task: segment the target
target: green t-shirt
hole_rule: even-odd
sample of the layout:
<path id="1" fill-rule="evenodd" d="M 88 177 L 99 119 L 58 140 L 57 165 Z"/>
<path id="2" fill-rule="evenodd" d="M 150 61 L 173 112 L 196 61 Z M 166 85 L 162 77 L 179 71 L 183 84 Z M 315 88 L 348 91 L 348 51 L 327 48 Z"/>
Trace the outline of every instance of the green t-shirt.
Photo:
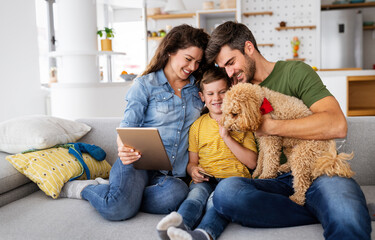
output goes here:
<path id="1" fill-rule="evenodd" d="M 308 65 L 302 62 L 298 61 L 278 61 L 270 75 L 262 82 L 261 81 L 260 86 L 266 87 L 270 89 L 287 95 L 296 97 L 302 100 L 306 106 L 310 108 L 312 104 L 321 99 L 328 96 L 333 96 L 328 90 L 321 80 L 317 73 Z M 280 158 L 280 163 L 282 164 L 288 161 L 283 153 Z"/>
<path id="2" fill-rule="evenodd" d="M 278 61 L 270 75 L 262 82 L 261 81 L 260 86 L 266 87 L 270 89 L 287 95 L 296 97 L 300 99 L 304 102 L 306 106 L 310 108 L 312 104 L 321 99 L 328 96 L 333 96 L 328 90 L 321 80 L 317 73 L 308 65 L 303 62 L 299 61 Z"/>

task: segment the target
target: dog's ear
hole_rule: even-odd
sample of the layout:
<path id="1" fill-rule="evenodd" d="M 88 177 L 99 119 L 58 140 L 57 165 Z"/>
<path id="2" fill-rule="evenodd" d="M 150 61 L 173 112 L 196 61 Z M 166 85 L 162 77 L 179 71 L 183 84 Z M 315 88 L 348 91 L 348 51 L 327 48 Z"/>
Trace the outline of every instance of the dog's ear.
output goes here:
<path id="1" fill-rule="evenodd" d="M 248 84 L 246 87 L 246 92 L 247 100 L 243 102 L 244 106 L 241 107 L 241 108 L 243 112 L 241 113 L 245 115 L 242 117 L 248 121 L 250 121 L 245 125 L 250 126 L 250 131 L 256 131 L 259 127 L 261 123 L 262 117 L 260 109 L 261 102 L 260 98 L 262 98 L 262 92 L 260 86 L 256 85 Z"/>

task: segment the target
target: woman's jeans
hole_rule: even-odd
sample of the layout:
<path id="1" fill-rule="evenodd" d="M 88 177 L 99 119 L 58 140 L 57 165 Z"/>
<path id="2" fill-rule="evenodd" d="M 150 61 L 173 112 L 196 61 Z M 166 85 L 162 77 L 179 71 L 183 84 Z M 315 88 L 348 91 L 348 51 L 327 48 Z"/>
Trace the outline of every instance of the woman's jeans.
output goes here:
<path id="1" fill-rule="evenodd" d="M 234 222 L 250 227 L 286 227 L 311 224 L 320 222 L 324 229 L 324 235 L 325 239 L 337 239 L 341 240 L 348 239 L 366 239 L 370 240 L 371 228 L 371 222 L 367 207 L 365 198 L 358 184 L 353 179 L 348 178 L 321 176 L 314 181 L 306 193 L 306 204 L 301 206 L 291 201 L 288 197 L 293 194 L 293 178 L 289 172 L 274 179 L 250 179 L 235 177 L 229 178 L 220 182 L 216 188 L 213 198 L 214 208 L 228 219 Z"/>
<path id="2" fill-rule="evenodd" d="M 212 202 L 212 194 L 215 189 L 217 182 L 203 182 L 195 184 L 193 182 L 190 186 L 190 190 L 188 196 L 183 202 L 177 212 L 183 217 L 184 225 L 189 229 L 193 229 L 196 227 L 205 230 L 214 240 L 222 233 L 229 222 L 224 218 L 219 215 L 214 208 Z M 200 222 L 199 226 L 196 225 Z M 222 179 L 216 179 L 219 181 Z"/>
<path id="3" fill-rule="evenodd" d="M 109 184 L 97 185 L 90 185 L 83 190 L 81 195 L 84 199 L 88 200 L 93 207 L 107 220 L 123 220 L 128 219 L 136 215 L 140 210 L 147 213 L 166 214 L 177 210 L 182 201 L 186 198 L 189 190 L 187 185 L 181 179 L 171 176 L 163 175 L 159 172 L 155 171 L 137 170 L 131 165 L 123 165 L 119 158 L 111 168 L 109 180 Z"/>

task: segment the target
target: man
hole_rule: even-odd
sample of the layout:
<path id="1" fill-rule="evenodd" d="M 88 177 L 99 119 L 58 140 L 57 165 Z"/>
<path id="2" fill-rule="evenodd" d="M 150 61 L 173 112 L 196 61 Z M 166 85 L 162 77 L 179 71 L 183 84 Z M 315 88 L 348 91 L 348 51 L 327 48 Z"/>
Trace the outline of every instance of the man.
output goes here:
<path id="1" fill-rule="evenodd" d="M 216 211 L 232 221 L 251 227 L 286 227 L 309 224 L 320 222 L 324 229 L 324 235 L 326 239 L 370 239 L 371 223 L 366 204 L 365 198 L 359 186 L 353 179 L 336 177 L 321 176 L 314 181 L 306 194 L 306 204 L 301 206 L 291 201 L 288 197 L 293 194 L 293 178 L 290 173 L 279 175 L 276 179 L 261 179 L 231 178 L 221 181 L 215 191 L 213 202 Z M 206 57 L 209 63 L 214 62 L 220 67 L 225 68 L 228 75 L 238 82 L 247 82 L 260 85 L 279 92 L 299 98 L 309 107 L 313 114 L 304 118 L 292 120 L 274 120 L 268 116 L 263 119 L 263 123 L 256 135 L 274 135 L 307 139 L 322 139 L 345 138 L 347 130 L 346 120 L 336 100 L 325 87 L 319 77 L 312 68 L 302 62 L 290 61 L 269 62 L 260 53 L 257 47 L 256 41 L 250 30 L 243 24 L 232 22 L 226 22 L 217 27 L 212 34 L 206 50 Z"/>

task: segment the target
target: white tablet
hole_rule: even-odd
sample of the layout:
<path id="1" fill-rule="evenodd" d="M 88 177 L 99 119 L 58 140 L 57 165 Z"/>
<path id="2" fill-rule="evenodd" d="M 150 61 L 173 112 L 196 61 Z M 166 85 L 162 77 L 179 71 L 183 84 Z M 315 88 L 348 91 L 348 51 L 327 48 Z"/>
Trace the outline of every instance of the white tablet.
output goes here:
<path id="1" fill-rule="evenodd" d="M 141 158 L 133 163 L 133 165 L 136 169 L 151 170 L 172 170 L 172 167 L 160 136 L 157 128 L 138 128 L 118 128 L 116 129 L 123 144 L 132 147 L 137 151 L 141 153 Z"/>

